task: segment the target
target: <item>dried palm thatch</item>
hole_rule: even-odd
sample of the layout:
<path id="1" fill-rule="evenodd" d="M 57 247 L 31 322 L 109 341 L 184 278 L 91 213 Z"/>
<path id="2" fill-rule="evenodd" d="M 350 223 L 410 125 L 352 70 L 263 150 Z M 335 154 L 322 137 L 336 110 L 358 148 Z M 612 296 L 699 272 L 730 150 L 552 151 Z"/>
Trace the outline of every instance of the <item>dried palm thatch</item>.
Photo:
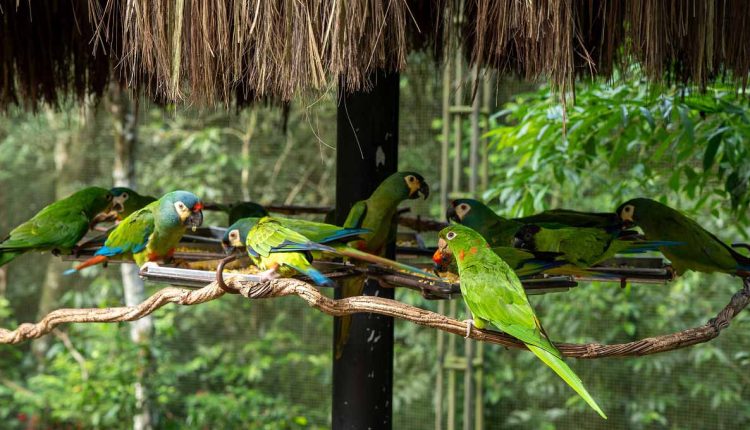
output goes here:
<path id="1" fill-rule="evenodd" d="M 346 90 L 368 89 L 373 70 L 382 69 L 392 71 L 407 68 L 408 53 L 416 49 L 431 49 L 438 59 L 459 44 L 445 42 L 450 37 L 459 42 L 471 63 L 530 78 L 548 77 L 560 90 L 569 90 L 577 76 L 609 75 L 619 63 L 637 61 L 651 79 L 676 81 L 703 86 L 715 78 L 727 78 L 745 86 L 750 65 L 750 2 L 743 0 L 249 0 L 60 0 L 36 1 L 0 0 L 0 106 L 55 101 L 63 94 L 99 94 L 109 80 L 117 80 L 156 100 L 205 104 L 243 102 L 263 98 L 287 100 L 302 92 L 328 89 L 343 81 Z"/>

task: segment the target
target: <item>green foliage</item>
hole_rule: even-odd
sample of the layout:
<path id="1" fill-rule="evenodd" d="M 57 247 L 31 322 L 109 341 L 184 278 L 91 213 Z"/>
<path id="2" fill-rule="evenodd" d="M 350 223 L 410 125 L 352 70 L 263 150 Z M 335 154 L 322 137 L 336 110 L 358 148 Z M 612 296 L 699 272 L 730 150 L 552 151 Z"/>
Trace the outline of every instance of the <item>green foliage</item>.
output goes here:
<path id="1" fill-rule="evenodd" d="M 750 178 L 750 147 L 746 140 L 750 132 L 750 102 L 746 96 L 722 86 L 710 87 L 705 94 L 683 89 L 650 87 L 639 80 L 629 80 L 618 85 L 602 83 L 581 84 L 577 89 L 575 105 L 563 110 L 546 86 L 535 92 L 518 96 L 493 117 L 495 124 L 487 134 L 492 147 L 493 185 L 485 197 L 498 200 L 513 212 L 529 212 L 560 204 L 577 207 L 597 202 L 582 198 L 577 205 L 560 201 L 559 196 L 575 191 L 576 196 L 596 196 L 599 189 L 607 189 L 617 201 L 638 194 L 648 195 L 673 204 L 682 203 L 682 209 L 698 210 L 704 206 L 724 210 L 730 202 L 735 217 L 744 224 L 748 223 L 747 210 L 750 200 L 748 185 Z M 615 209 L 607 206 L 596 206 L 598 210 Z"/>

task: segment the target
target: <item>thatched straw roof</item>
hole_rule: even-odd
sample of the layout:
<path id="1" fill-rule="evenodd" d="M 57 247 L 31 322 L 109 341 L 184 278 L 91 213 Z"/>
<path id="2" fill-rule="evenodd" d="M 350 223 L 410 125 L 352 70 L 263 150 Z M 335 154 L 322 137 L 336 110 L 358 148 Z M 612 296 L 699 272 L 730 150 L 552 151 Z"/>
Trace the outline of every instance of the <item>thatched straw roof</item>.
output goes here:
<path id="1" fill-rule="evenodd" d="M 741 0 L 268 0 L 0 0 L 0 107 L 17 104 L 34 107 L 40 101 L 55 101 L 63 94 L 100 94 L 110 80 L 118 80 L 156 100 L 230 104 L 261 98 L 289 99 L 297 93 L 334 87 L 344 75 L 349 90 L 367 87 L 370 74 L 374 69 L 400 70 L 407 67 L 407 54 L 414 49 L 431 50 L 438 59 L 457 44 L 445 42 L 450 35 L 456 36 L 471 62 L 530 78 L 547 77 L 563 89 L 569 88 L 577 75 L 609 74 L 618 62 L 637 60 L 650 77 L 703 85 L 717 77 L 726 77 L 744 85 L 750 64 L 750 2 Z"/>

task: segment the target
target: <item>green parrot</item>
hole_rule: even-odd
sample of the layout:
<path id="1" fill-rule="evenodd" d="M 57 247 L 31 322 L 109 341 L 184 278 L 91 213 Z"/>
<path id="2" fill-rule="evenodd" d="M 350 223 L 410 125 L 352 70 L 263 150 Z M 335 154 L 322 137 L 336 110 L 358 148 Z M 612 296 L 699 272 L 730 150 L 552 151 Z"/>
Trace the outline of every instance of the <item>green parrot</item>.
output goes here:
<path id="1" fill-rule="evenodd" d="M 51 251 L 55 254 L 71 252 L 88 231 L 94 219 L 99 213 L 107 210 L 112 202 L 112 195 L 107 189 L 96 187 L 89 187 L 76 192 L 70 196 L 46 206 L 29 220 L 12 230 L 9 234 L 0 244 L 0 266 L 9 262 L 19 255 L 30 250 L 43 251 Z"/>
<path id="2" fill-rule="evenodd" d="M 609 232 L 620 230 L 622 226 L 615 213 L 591 213 L 581 212 L 564 209 L 557 209 L 543 212 L 529 217 L 510 219 L 501 217 L 483 203 L 473 199 L 458 199 L 453 201 L 446 214 L 447 219 L 469 227 L 477 231 L 493 246 L 511 247 L 516 231 L 526 224 L 537 224 L 549 228 L 572 227 L 597 227 Z"/>
<path id="3" fill-rule="evenodd" d="M 641 227 L 647 240 L 680 242 L 679 244 L 659 248 L 663 255 L 671 261 L 673 269 L 679 276 L 688 270 L 710 273 L 715 272 L 722 272 L 744 277 L 750 276 L 750 258 L 739 253 L 726 244 L 695 221 L 676 210 L 658 202 L 647 198 L 638 198 L 627 201 L 617 209 L 617 214 L 626 225 L 636 225 Z"/>
<path id="4" fill-rule="evenodd" d="M 514 247 L 532 251 L 561 253 L 567 261 L 581 268 L 589 268 L 622 253 L 630 254 L 656 251 L 663 247 L 670 247 L 673 243 L 665 241 L 647 241 L 639 239 L 633 231 L 608 232 L 601 228 L 567 227 L 552 229 L 530 224 L 520 227 L 514 236 L 513 243 Z"/>
<path id="5" fill-rule="evenodd" d="M 124 219 L 136 211 L 142 208 L 156 200 L 156 197 L 141 195 L 132 189 L 125 187 L 115 187 L 110 189 L 113 196 L 112 205 L 112 210 L 118 213 L 118 219 Z"/>
<path id="6" fill-rule="evenodd" d="M 103 247 L 98 250 L 93 257 L 64 273 L 71 274 L 91 266 L 108 261 L 110 258 L 132 256 L 137 265 L 142 266 L 148 262 L 153 263 L 170 258 L 185 232 L 185 226 L 190 227 L 194 230 L 202 224 L 203 216 L 202 211 L 203 205 L 200 199 L 192 193 L 185 191 L 173 191 L 133 213 L 121 222 L 117 226 L 109 235 Z"/>
<path id="7" fill-rule="evenodd" d="M 313 280 L 318 285 L 332 287 L 336 284 L 311 265 L 312 258 L 311 251 L 337 252 L 332 247 L 314 242 L 303 235 L 285 226 L 278 220 L 271 217 L 264 217 L 257 221 L 252 227 L 247 234 L 245 245 L 246 251 L 255 265 L 266 271 L 261 274 L 261 280 L 292 276 L 297 272 L 304 274 Z M 354 237 L 362 233 L 362 229 L 343 229 L 336 227 L 340 231 L 337 235 L 339 239 L 344 239 Z"/>
<path id="8" fill-rule="evenodd" d="M 460 283 L 463 298 L 471 312 L 472 320 L 467 320 L 467 338 L 473 326 L 482 330 L 490 324 L 521 341 L 572 388 L 601 416 L 606 419 L 606 415 L 585 388 L 579 377 L 567 366 L 558 350 L 550 341 L 533 310 L 518 277 L 508 265 L 490 249 L 489 245 L 479 233 L 463 225 L 452 225 L 439 232 L 438 254 L 448 253 L 456 257 L 459 271 Z M 440 254 L 435 258 L 444 259 Z"/>
<path id="9" fill-rule="evenodd" d="M 364 252 L 382 256 L 388 243 L 395 239 L 397 227 L 395 218 L 399 203 L 409 199 L 416 199 L 422 196 L 425 200 L 429 195 L 429 186 L 420 174 L 406 171 L 393 173 L 378 186 L 368 199 L 359 201 L 353 205 L 343 225 L 346 228 L 363 228 L 370 231 L 360 236 L 359 240 L 351 242 L 350 246 Z M 339 336 L 336 341 L 336 358 L 340 357 L 343 352 L 343 348 L 348 339 L 352 315 L 339 317 L 336 321 L 340 325 Z M 364 285 L 363 279 L 356 277 L 342 281 L 342 298 L 351 297 L 361 295 Z"/>
<path id="10" fill-rule="evenodd" d="M 312 242 L 327 245 L 332 248 L 337 256 L 342 256 L 377 264 L 399 270 L 415 273 L 432 278 L 435 276 L 417 268 L 382 257 L 367 253 L 348 246 L 346 242 L 369 231 L 365 229 L 349 229 L 329 224 L 299 219 L 280 217 L 271 217 L 282 226 L 304 236 Z M 237 248 L 244 248 L 248 232 L 262 219 L 250 217 L 240 219 L 229 227 L 222 238 L 222 245 L 227 252 L 232 252 Z M 313 258 L 317 260 L 322 258 L 321 251 L 311 250 Z"/>

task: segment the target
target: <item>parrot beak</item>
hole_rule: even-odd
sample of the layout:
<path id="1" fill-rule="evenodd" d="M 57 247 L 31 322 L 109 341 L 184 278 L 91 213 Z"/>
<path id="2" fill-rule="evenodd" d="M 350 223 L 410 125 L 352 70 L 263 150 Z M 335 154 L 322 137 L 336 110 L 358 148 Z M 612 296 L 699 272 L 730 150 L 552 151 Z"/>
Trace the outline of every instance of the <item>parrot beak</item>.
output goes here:
<path id="1" fill-rule="evenodd" d="M 446 211 L 446 220 L 449 222 L 453 221 L 457 223 L 461 223 L 461 220 L 457 213 L 455 209 L 455 206 L 451 205 Z"/>
<path id="2" fill-rule="evenodd" d="M 418 190 L 418 195 L 421 195 L 425 201 L 429 196 L 430 190 L 429 191 L 429 186 L 426 182 L 422 181 L 420 186 Z"/>
<path id="3" fill-rule="evenodd" d="M 121 196 L 117 196 L 112 199 L 111 210 L 112 210 L 118 213 L 122 212 L 124 209 L 124 200 Z"/>
<path id="4" fill-rule="evenodd" d="M 225 254 L 229 255 L 234 253 L 236 249 L 235 247 L 230 244 L 227 243 L 222 241 L 222 247 L 225 253 Z"/>
<path id="5" fill-rule="evenodd" d="M 424 180 L 418 179 L 418 180 L 408 184 L 410 190 L 408 195 L 409 199 L 416 199 L 421 196 L 423 199 L 427 199 L 429 195 L 429 186 Z"/>
<path id="6" fill-rule="evenodd" d="M 449 264 L 451 260 L 451 253 L 447 248 L 447 244 L 445 240 L 441 238 L 438 243 L 438 247 L 434 254 L 433 253 L 432 259 L 437 270 L 441 270 L 445 268 Z"/>
<path id="7" fill-rule="evenodd" d="M 191 215 L 185 220 L 184 225 L 191 227 L 192 231 L 195 232 L 200 225 L 201 227 L 203 220 L 203 216 L 202 211 L 203 205 L 200 203 L 198 203 L 193 207 Z"/>

